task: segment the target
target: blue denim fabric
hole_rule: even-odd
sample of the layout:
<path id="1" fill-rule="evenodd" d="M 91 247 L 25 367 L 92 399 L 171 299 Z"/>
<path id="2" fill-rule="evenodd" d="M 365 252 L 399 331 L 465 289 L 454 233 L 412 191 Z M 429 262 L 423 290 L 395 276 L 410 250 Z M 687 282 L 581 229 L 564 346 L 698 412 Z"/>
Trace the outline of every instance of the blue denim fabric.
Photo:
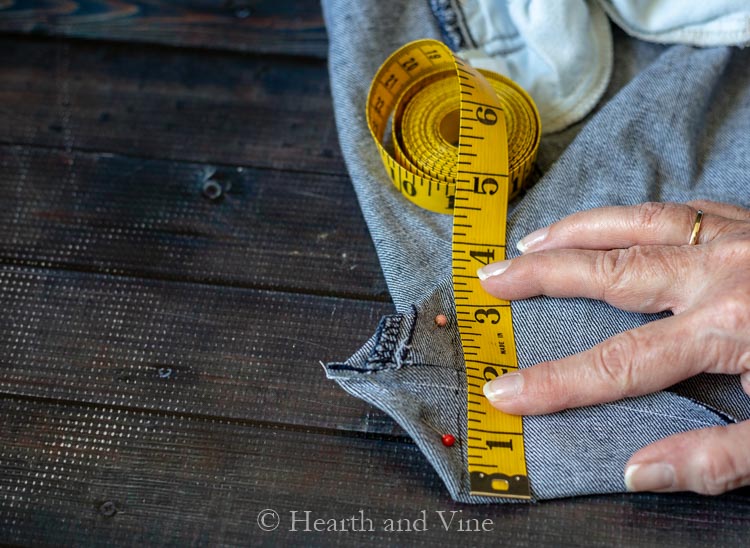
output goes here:
<path id="1" fill-rule="evenodd" d="M 444 481 L 454 500 L 471 503 L 509 501 L 470 495 L 466 463 L 466 398 L 464 365 L 455 321 L 436 329 L 434 316 L 442 312 L 452 319 L 454 310 L 450 277 L 451 218 L 421 210 L 401 197 L 388 179 L 365 123 L 364 106 L 369 83 L 382 60 L 406 41 L 440 34 L 427 4 L 401 0 L 322 1 L 330 40 L 331 84 L 342 150 L 398 313 L 382 320 L 374 336 L 348 361 L 327 364 L 327 375 L 350 393 L 386 411 L 411 435 Z M 527 195 L 514 204 L 508 227 L 509 243 L 572 212 L 597 206 L 706 198 L 750 206 L 747 181 L 750 170 L 750 51 L 729 48 L 699 49 L 684 46 L 658 47 L 645 51 L 621 35 L 614 46 L 624 73 L 614 78 L 606 102 L 594 116 L 565 133 L 542 138 L 539 163 L 546 172 Z M 654 395 L 524 419 L 527 460 L 533 496 L 538 499 L 624 491 L 623 468 L 628 458 L 642 446 L 674 433 L 750 418 L 750 398 L 742 392 L 738 378 L 706 374 Z M 617 333 L 659 319 L 658 315 L 629 314 L 597 301 L 540 297 L 512 303 L 520 367 L 582 351 Z M 444 447 L 433 429 L 456 434 L 455 447 Z"/>

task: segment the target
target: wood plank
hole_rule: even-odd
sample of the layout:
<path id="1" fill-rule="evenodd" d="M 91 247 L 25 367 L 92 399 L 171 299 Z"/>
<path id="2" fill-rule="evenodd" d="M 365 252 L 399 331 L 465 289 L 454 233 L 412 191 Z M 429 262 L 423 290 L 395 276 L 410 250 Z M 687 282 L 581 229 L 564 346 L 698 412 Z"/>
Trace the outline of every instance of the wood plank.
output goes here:
<path id="1" fill-rule="evenodd" d="M 461 545 L 568 546 L 645 546 L 678 547 L 744 545 L 750 522 L 750 498 L 741 492 L 714 498 L 685 495 L 650 495 L 577 498 L 533 505 L 469 506 L 450 502 L 438 478 L 412 443 L 393 439 L 372 439 L 312 431 L 99 407 L 85 407 L 2 397 L 0 407 L 0 542 L 30 545 L 146 544 L 255 545 L 380 545 L 395 543 L 412 546 Z M 304 531 L 304 522 L 292 527 L 292 510 L 302 517 L 307 509 L 313 518 L 341 520 L 361 514 L 372 521 L 372 532 L 368 522 L 360 521 L 359 530 L 331 532 Z M 386 532 L 386 519 L 419 519 L 424 511 L 426 531 Z M 266 508 L 278 511 L 281 523 L 277 531 L 263 532 L 257 526 L 258 513 Z M 488 521 L 491 531 L 459 532 L 457 519 Z M 445 531 L 436 512 L 457 513 L 449 531 Z"/>
<path id="2" fill-rule="evenodd" d="M 38 0 L 34 1 L 4 0 L 0 5 L 0 31 L 160 44 L 261 53 L 299 55 L 325 58 L 327 54 L 327 39 L 319 3 L 308 0 L 154 0 L 147 1 L 109 0 Z"/>
<path id="3" fill-rule="evenodd" d="M 0 145 L 0 263 L 55 266 L 80 270 L 293 291 L 381 300 L 389 300 L 383 276 L 350 182 L 347 176 L 320 175 L 153 160 L 106 154 L 68 152 L 61 150 Z"/>
<path id="4" fill-rule="evenodd" d="M 112 152 L 145 157 L 337 174 L 345 173 L 334 121 L 325 61 L 283 57 L 266 57 L 141 46 L 17 39 L 0 35 L 0 143 L 41 145 L 71 150 Z"/>
<path id="5" fill-rule="evenodd" d="M 345 393 L 337 384 L 326 379 L 319 361 L 345 360 L 371 336 L 381 315 L 392 312 L 392 304 L 235 288 L 0 265 L 0 392 L 10 394 L 266 422 L 273 422 L 312 427 L 401 435 L 400 429 L 384 414 Z"/>

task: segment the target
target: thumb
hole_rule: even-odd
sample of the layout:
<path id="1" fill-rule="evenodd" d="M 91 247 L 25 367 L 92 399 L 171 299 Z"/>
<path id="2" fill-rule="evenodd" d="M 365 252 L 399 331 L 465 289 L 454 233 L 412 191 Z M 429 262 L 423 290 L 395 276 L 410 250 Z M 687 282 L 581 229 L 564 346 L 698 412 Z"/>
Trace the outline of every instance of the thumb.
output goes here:
<path id="1" fill-rule="evenodd" d="M 715 495 L 750 484 L 750 420 L 741 423 L 697 430 L 671 436 L 647 446 L 633 455 L 626 465 L 625 482 L 628 491 L 655 491 L 659 492 L 682 491 L 691 491 L 703 494 Z"/>

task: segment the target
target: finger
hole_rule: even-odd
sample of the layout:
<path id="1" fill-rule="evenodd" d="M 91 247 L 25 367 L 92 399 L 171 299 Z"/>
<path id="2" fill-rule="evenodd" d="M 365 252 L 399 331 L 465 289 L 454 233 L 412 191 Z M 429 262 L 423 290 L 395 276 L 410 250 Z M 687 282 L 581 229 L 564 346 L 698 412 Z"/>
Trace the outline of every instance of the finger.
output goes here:
<path id="1" fill-rule="evenodd" d="M 518 415 L 547 414 L 565 409 L 615 401 L 623 398 L 646 394 L 665 388 L 700 372 L 703 356 L 691 338 L 699 326 L 694 313 L 662 319 L 617 335 L 584 352 L 555 361 L 541 363 L 531 367 L 497 377 L 484 386 L 484 394 L 493 406 L 507 413 Z"/>
<path id="2" fill-rule="evenodd" d="M 691 491 L 704 494 L 715 495 L 750 484 L 750 420 L 737 424 L 701 429 L 671 436 L 641 449 L 627 463 L 625 474 L 626 487 L 630 491 Z"/>
<path id="3" fill-rule="evenodd" d="M 635 206 L 621 206 L 598 208 L 575 213 L 547 227 L 534 232 L 520 240 L 516 245 L 522 253 L 559 248 L 604 249 L 624 248 L 636 245 L 688 245 L 698 210 L 685 204 L 649 202 Z M 705 243 L 713 240 L 725 231 L 728 220 L 719 215 L 704 215 L 699 235 L 698 243 Z"/>
<path id="4" fill-rule="evenodd" d="M 489 293 L 504 300 L 518 300 L 540 295 L 565 298 L 578 297 L 602 300 L 624 310 L 649 313 L 667 310 L 682 311 L 694 301 L 696 294 L 703 285 L 692 279 L 703 271 L 704 250 L 661 246 L 637 246 L 624 249 L 601 251 L 570 249 L 551 250 L 532 253 L 481 268 L 477 273 L 483 287 Z"/>
<path id="5" fill-rule="evenodd" d="M 697 210 L 699 209 L 703 210 L 705 214 L 718 215 L 729 219 L 743 221 L 750 221 L 750 210 L 736 205 L 706 200 L 693 200 L 685 204 Z"/>
<path id="6" fill-rule="evenodd" d="M 659 320 L 619 334 L 584 352 L 555 361 L 547 362 L 493 379 L 484 386 L 484 393 L 492 405 L 507 413 L 521 415 L 546 414 L 564 409 L 614 401 L 627 397 L 642 395 L 666 388 L 701 372 L 740 375 L 745 391 L 749 393 L 747 383 L 750 372 L 750 346 L 747 337 L 730 335 L 717 328 L 706 328 L 708 311 L 698 308 L 684 314 Z"/>

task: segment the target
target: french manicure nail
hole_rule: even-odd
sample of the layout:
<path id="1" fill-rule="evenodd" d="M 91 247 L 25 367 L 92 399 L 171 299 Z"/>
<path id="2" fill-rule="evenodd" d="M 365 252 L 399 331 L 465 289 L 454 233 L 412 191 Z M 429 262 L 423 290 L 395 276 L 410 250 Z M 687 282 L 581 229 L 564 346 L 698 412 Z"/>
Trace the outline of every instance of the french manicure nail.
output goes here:
<path id="1" fill-rule="evenodd" d="M 521 253 L 525 253 L 530 248 L 542 242 L 547 236 L 549 231 L 549 227 L 544 227 L 529 234 L 517 242 L 516 247 Z"/>
<path id="2" fill-rule="evenodd" d="M 477 270 L 477 275 L 480 280 L 485 280 L 493 276 L 497 276 L 503 273 L 510 266 L 511 260 L 505 260 L 498 262 L 489 264 Z"/>
<path id="3" fill-rule="evenodd" d="M 674 481 L 674 470 L 671 465 L 663 463 L 652 463 L 650 464 L 637 464 L 628 466 L 624 475 L 624 480 L 627 490 L 632 492 L 637 491 L 662 491 L 670 489 L 673 485 Z"/>
<path id="4" fill-rule="evenodd" d="M 509 373 L 496 378 L 484 385 L 483 390 L 486 397 L 492 401 L 503 401 L 511 399 L 516 396 L 521 392 L 523 385 L 523 376 L 519 373 Z"/>

